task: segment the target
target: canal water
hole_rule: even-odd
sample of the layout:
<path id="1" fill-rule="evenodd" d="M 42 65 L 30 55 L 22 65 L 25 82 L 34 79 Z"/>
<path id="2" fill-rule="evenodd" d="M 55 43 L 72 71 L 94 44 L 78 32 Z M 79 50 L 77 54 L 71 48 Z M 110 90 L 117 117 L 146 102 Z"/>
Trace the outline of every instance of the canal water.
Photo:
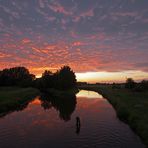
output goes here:
<path id="1" fill-rule="evenodd" d="M 56 98 L 48 96 L 39 96 L 31 101 L 26 103 L 21 109 L 17 109 L 16 111 L 10 112 L 4 115 L 0 118 L 0 148 L 143 148 L 145 147 L 142 143 L 139 137 L 130 129 L 128 125 L 120 121 L 117 117 L 115 111 L 108 101 L 102 97 L 102 95 L 92 91 L 81 90 L 77 95 L 67 96 L 60 98 Z"/>

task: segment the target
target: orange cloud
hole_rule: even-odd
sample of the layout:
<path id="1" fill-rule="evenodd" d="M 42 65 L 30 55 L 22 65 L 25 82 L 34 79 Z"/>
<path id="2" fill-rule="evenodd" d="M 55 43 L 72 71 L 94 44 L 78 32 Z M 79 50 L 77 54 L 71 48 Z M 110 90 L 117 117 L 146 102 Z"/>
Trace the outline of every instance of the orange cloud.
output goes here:
<path id="1" fill-rule="evenodd" d="M 76 42 L 75 43 L 74 41 L 73 46 L 80 46 L 84 44 L 85 43 L 83 43 L 79 41 Z"/>

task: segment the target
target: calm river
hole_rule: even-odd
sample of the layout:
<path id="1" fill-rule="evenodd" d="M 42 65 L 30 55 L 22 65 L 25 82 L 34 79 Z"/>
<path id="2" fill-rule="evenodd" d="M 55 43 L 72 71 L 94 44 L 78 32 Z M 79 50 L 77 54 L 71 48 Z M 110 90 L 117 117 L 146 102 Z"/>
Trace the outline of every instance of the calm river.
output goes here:
<path id="1" fill-rule="evenodd" d="M 65 98 L 65 100 L 61 99 L 61 100 L 50 97 L 45 96 L 37 97 L 32 101 L 27 103 L 18 111 L 11 112 L 4 116 L 0 118 L 0 148 L 95 148 L 144 148 L 144 146 L 139 138 L 129 127 L 129 126 L 120 121 L 116 116 L 116 114 L 113 108 L 106 99 L 103 99 L 101 95 L 92 91 L 81 90 L 76 96 L 71 96 L 71 98 Z M 80 121 L 80 125 L 76 123 L 76 117 L 79 117 Z"/>

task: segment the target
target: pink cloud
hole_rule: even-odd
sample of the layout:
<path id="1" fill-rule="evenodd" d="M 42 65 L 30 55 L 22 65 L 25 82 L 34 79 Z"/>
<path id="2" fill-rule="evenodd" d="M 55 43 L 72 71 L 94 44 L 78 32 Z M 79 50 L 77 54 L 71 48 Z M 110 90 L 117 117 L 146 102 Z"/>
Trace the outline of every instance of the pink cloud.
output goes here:
<path id="1" fill-rule="evenodd" d="M 72 15 L 72 12 L 67 10 L 66 9 L 66 8 L 56 1 L 53 1 L 52 4 L 48 4 L 48 7 L 53 11 L 57 13 L 61 13 L 65 15 Z"/>
<path id="2" fill-rule="evenodd" d="M 86 11 L 80 12 L 79 14 L 75 15 L 73 15 L 73 22 L 79 22 L 81 18 L 92 17 L 94 16 L 94 8 L 93 8 L 91 9 L 90 9 Z"/>

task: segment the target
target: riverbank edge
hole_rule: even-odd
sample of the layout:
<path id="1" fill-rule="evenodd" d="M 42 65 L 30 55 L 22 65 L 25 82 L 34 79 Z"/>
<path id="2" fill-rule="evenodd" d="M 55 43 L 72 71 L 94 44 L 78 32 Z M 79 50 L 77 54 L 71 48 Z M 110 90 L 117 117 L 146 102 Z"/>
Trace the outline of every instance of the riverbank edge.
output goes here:
<path id="1" fill-rule="evenodd" d="M 135 126 L 136 120 L 133 120 L 133 122 L 128 119 L 130 112 L 129 110 L 123 110 L 125 109 L 124 105 L 123 107 L 121 103 L 121 107 L 120 104 L 119 100 L 117 103 L 116 99 L 113 98 L 116 97 L 111 95 L 113 94 L 109 93 L 107 92 L 109 91 L 105 91 L 104 87 L 103 89 L 98 87 L 91 87 L 87 86 L 89 87 L 85 86 L 86 87 L 81 86 L 83 87 L 79 87 L 79 90 L 83 90 L 94 91 L 102 95 L 105 100 L 106 98 L 111 105 L 112 105 L 116 112 L 117 117 L 122 121 L 127 124 L 128 124 L 131 129 L 139 136 L 146 148 L 148 148 L 148 137 L 145 137 L 142 133 L 138 128 L 139 127 Z M 138 125 L 138 120 L 137 123 Z M 108 89 L 107 87 L 106 89 Z"/>
<path id="2" fill-rule="evenodd" d="M 65 96 L 69 96 L 70 99 L 71 95 L 75 95 L 79 90 L 76 88 L 71 89 L 67 90 L 59 90 L 51 88 L 44 91 L 42 91 L 36 88 L 30 87 L 25 88 L 19 87 L 0 87 L 0 116 L 2 116 L 9 112 L 11 112 L 15 110 L 21 106 L 27 104 L 25 103 L 29 102 L 37 96 L 39 96 L 45 93 L 46 95 L 46 93 L 51 96 L 57 98 L 65 98 Z"/>
<path id="3" fill-rule="evenodd" d="M 2 116 L 8 112 L 10 112 L 16 109 L 17 107 L 18 109 L 21 105 L 26 104 L 26 102 L 31 100 L 35 97 L 41 94 L 39 90 L 31 87 L 24 88 L 16 87 L 0 87 L 0 115 Z"/>
<path id="4" fill-rule="evenodd" d="M 51 97 L 61 98 L 65 98 L 63 97 L 68 96 L 71 97 L 69 96 L 74 95 L 78 93 L 79 91 L 79 89 L 78 88 L 74 88 L 67 90 L 59 90 L 52 88 L 48 89 L 46 89 L 40 92 L 53 96 Z"/>

